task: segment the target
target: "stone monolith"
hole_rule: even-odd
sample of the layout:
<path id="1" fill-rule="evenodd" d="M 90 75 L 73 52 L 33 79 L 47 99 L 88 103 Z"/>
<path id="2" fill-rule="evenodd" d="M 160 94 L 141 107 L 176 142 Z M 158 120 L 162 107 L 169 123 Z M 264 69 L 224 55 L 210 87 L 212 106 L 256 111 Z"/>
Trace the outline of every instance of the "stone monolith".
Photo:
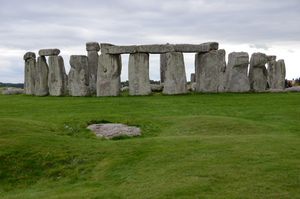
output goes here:
<path id="1" fill-rule="evenodd" d="M 160 83 L 164 83 L 165 79 L 165 73 L 167 61 L 166 60 L 166 54 L 164 53 L 165 54 L 160 54 Z"/>
<path id="2" fill-rule="evenodd" d="M 249 76 L 250 86 L 250 90 L 253 92 L 265 92 L 265 91 L 267 87 L 267 71 L 265 65 L 267 62 L 267 58 L 266 54 L 262 53 L 253 53 L 251 57 L 250 64 Z"/>
<path id="3" fill-rule="evenodd" d="M 196 92 L 212 93 L 219 92 L 223 92 L 225 88 L 224 83 L 224 74 L 226 69 L 225 54 L 225 50 L 214 50 L 207 53 L 197 53 L 195 57 L 195 61 L 196 87 Z"/>
<path id="4" fill-rule="evenodd" d="M 50 95 L 55 96 L 66 96 L 67 92 L 67 76 L 65 70 L 63 58 L 60 56 L 49 56 L 48 62 L 49 64 L 49 68 L 48 83 L 49 91 Z"/>
<path id="5" fill-rule="evenodd" d="M 270 89 L 284 89 L 285 87 L 285 80 L 286 70 L 284 60 L 280 60 L 276 61 L 274 60 L 270 60 L 272 61 L 268 61 L 268 80 Z"/>
<path id="6" fill-rule="evenodd" d="M 97 80 L 98 60 L 99 55 L 98 54 L 99 49 L 100 51 L 100 47 L 99 43 L 95 42 L 90 42 L 86 43 L 86 48 L 88 57 L 89 75 L 89 85 L 91 93 L 92 94 L 96 94 L 97 88 L 96 90 Z"/>
<path id="7" fill-rule="evenodd" d="M 35 93 L 35 77 L 36 61 L 35 57 L 36 59 L 35 53 L 31 52 L 27 52 L 24 56 L 23 59 L 25 60 L 24 77 L 24 84 L 25 94 L 30 95 L 34 95 Z"/>
<path id="8" fill-rule="evenodd" d="M 231 92 L 249 92 L 250 90 L 250 86 L 249 77 L 247 76 L 248 70 L 249 61 L 249 57 L 248 53 L 244 52 L 233 52 L 229 54 L 228 59 L 228 64 L 226 68 L 226 91 Z"/>
<path id="9" fill-rule="evenodd" d="M 68 81 L 69 95 L 74 96 L 90 96 L 91 94 L 89 86 L 89 74 L 88 57 L 83 55 L 71 55 L 70 60 L 70 64 L 71 68 L 69 72 L 68 79 Z"/>
<path id="10" fill-rule="evenodd" d="M 185 68 L 183 54 L 180 52 L 172 52 L 170 53 L 166 53 L 166 59 L 167 61 L 165 73 L 165 77 L 163 93 L 166 94 L 180 94 L 187 93 L 188 91 L 187 85 Z"/>
<path id="11" fill-rule="evenodd" d="M 191 73 L 191 77 L 190 82 L 192 86 L 192 83 L 196 82 L 195 77 L 195 73 Z"/>
<path id="12" fill-rule="evenodd" d="M 120 94 L 120 82 L 121 66 L 122 68 L 121 61 L 121 55 L 120 55 L 101 54 L 98 59 L 98 63 L 97 82 L 97 95 L 98 97 L 103 96 L 119 96 Z"/>
<path id="13" fill-rule="evenodd" d="M 129 87 L 129 95 L 147 95 L 151 94 L 150 80 L 149 77 L 149 54 L 147 53 L 133 53 L 135 54 L 130 54 L 128 67 Z"/>
<path id="14" fill-rule="evenodd" d="M 45 96 L 49 94 L 48 79 L 49 69 L 48 65 L 44 56 L 40 56 L 37 61 L 35 79 L 35 95 L 41 96 Z"/>

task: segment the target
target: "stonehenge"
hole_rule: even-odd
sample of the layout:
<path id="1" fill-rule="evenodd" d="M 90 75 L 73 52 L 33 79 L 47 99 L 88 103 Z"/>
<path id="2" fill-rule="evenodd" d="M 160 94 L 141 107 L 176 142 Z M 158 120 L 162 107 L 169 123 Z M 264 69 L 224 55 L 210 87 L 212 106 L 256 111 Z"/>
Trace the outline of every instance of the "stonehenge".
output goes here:
<path id="1" fill-rule="evenodd" d="M 284 89 L 285 85 L 285 65 L 284 60 L 280 60 L 276 61 L 276 56 L 268 56 L 262 53 L 253 53 L 249 62 L 249 54 L 245 52 L 233 52 L 228 55 L 228 62 L 227 66 L 225 60 L 226 52 L 222 49 L 218 49 L 219 45 L 217 42 L 210 42 L 199 44 L 163 44 L 120 46 L 107 43 L 87 42 L 86 47 L 87 55 L 71 55 L 69 60 L 70 70 L 67 75 L 65 69 L 64 62 L 59 49 L 42 49 L 38 51 L 39 56 L 36 62 L 36 57 L 34 52 L 28 52 L 24 54 L 25 65 L 24 72 L 24 92 L 28 95 L 36 95 L 43 96 L 47 95 L 58 96 L 65 96 L 69 93 L 70 96 L 90 96 L 93 94 L 98 97 L 111 96 L 119 96 L 121 88 L 121 79 L 120 78 L 122 67 L 121 54 L 129 54 L 128 69 L 129 87 L 123 90 L 129 89 L 129 95 L 150 95 L 152 91 L 157 92 L 162 92 L 167 95 L 182 94 L 192 91 L 206 93 L 229 92 L 241 93 L 250 92 L 266 92 L 268 83 L 273 92 Z M 149 58 L 152 54 L 160 54 L 160 85 L 151 85 L 149 75 Z M 185 66 L 183 53 L 195 53 L 195 70 L 190 77 L 190 89 L 187 85 Z"/>

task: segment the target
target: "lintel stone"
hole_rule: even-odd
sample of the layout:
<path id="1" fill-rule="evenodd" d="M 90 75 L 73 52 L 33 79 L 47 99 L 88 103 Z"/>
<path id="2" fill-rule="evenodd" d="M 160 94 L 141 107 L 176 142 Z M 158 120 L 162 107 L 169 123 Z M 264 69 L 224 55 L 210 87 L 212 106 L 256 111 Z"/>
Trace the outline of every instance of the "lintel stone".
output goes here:
<path id="1" fill-rule="evenodd" d="M 100 46 L 98 42 L 87 42 L 86 45 L 86 51 L 99 51 L 100 50 Z"/>
<path id="2" fill-rule="evenodd" d="M 59 55 L 60 51 L 59 49 L 43 49 L 39 50 L 39 55 L 42 56 L 55 56 Z"/>
<path id="3" fill-rule="evenodd" d="M 28 53 L 24 54 L 23 58 L 25 61 L 32 58 L 35 59 L 36 57 L 35 53 L 33 52 L 26 52 Z"/>
<path id="4" fill-rule="evenodd" d="M 267 60 L 268 62 L 271 61 L 276 61 L 276 56 L 274 55 L 269 55 L 271 56 L 267 56 Z"/>

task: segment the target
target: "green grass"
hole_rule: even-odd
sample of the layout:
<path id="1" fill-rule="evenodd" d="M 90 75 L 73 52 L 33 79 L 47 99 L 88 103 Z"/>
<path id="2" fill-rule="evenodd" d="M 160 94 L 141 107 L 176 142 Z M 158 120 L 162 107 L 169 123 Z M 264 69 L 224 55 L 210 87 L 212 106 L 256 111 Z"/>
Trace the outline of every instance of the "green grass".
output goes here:
<path id="1" fill-rule="evenodd" d="M 185 95 L 167 96 L 160 93 L 154 93 L 150 96 L 128 96 L 128 92 L 123 92 L 121 97 L 44 97 L 20 95 L 0 95 L 1 108 L 0 113 L 0 198 L 173 198 L 300 198 L 300 93 L 208 94 L 191 93 Z M 85 129 L 89 123 L 109 122 L 140 126 L 143 136 L 130 138 L 123 137 L 113 140 L 108 140 L 94 136 L 90 131 Z"/>

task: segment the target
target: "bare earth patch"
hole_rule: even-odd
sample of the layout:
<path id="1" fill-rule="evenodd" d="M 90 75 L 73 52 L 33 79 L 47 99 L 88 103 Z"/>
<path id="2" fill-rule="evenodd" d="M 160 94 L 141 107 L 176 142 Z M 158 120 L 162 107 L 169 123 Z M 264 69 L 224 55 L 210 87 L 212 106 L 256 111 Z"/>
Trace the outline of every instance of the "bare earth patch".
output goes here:
<path id="1" fill-rule="evenodd" d="M 114 124 L 108 123 L 110 124 L 93 124 L 87 127 L 87 129 L 89 129 L 94 132 L 97 136 L 102 137 L 106 137 L 104 138 L 109 139 L 116 136 L 122 135 L 133 136 L 137 135 L 141 136 L 141 132 L 140 134 L 141 129 L 137 127 L 124 125 L 122 124 Z"/>

